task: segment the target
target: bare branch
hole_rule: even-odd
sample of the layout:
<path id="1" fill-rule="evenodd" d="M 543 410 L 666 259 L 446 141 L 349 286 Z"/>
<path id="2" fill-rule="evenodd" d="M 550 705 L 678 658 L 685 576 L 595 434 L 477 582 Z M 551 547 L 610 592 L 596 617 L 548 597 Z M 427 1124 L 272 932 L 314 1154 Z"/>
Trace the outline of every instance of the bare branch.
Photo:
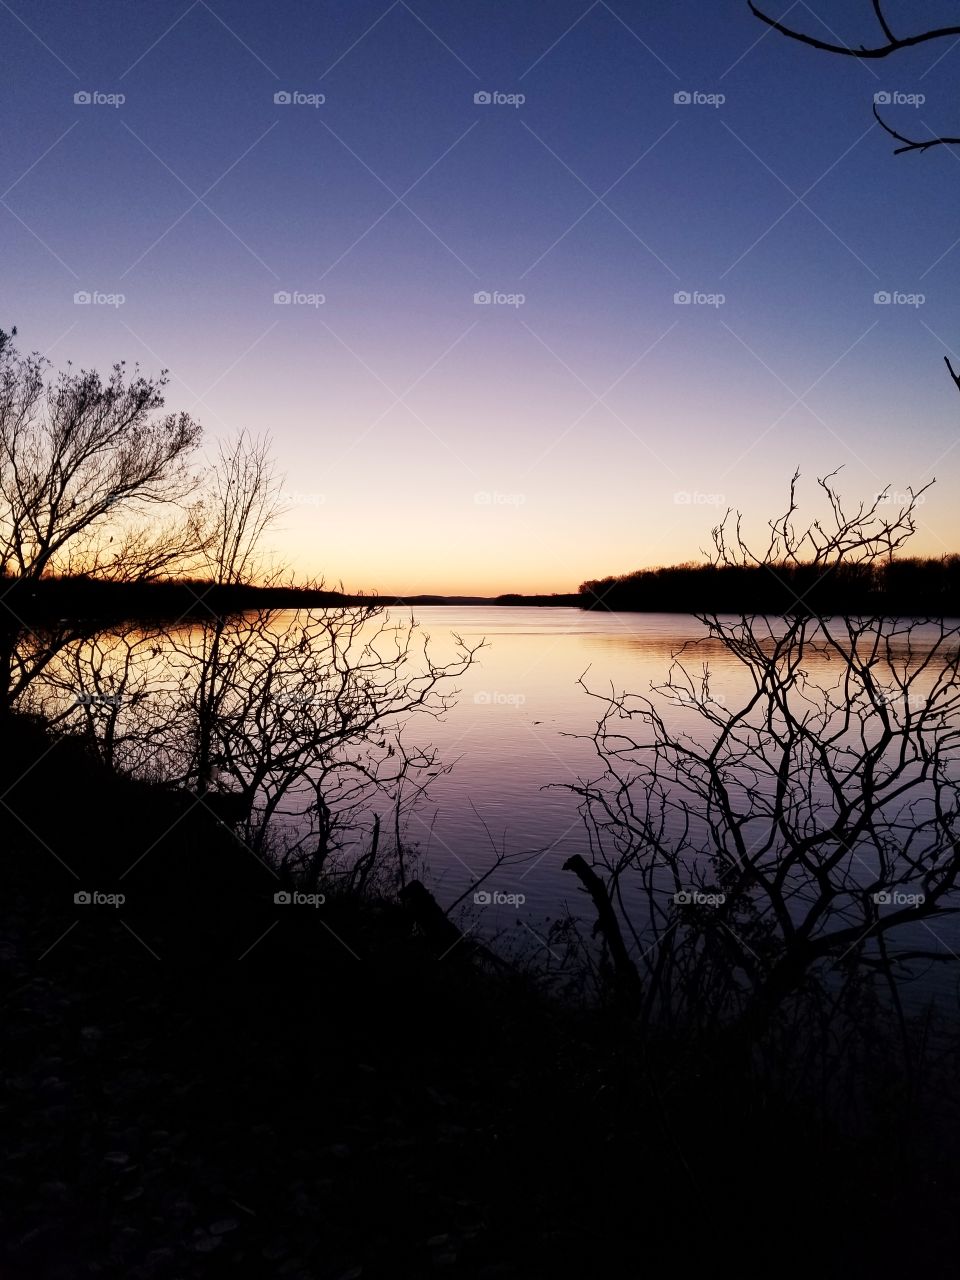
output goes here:
<path id="1" fill-rule="evenodd" d="M 880 22 L 887 44 L 871 47 L 863 46 L 855 47 L 826 41 L 789 27 L 765 13 L 754 4 L 752 0 L 747 1 L 753 15 L 780 33 L 798 42 L 822 51 L 864 59 L 882 59 L 900 50 L 935 40 L 960 36 L 960 26 L 951 26 L 932 29 L 910 36 L 899 38 L 894 37 L 881 12 L 879 0 L 873 0 L 874 11 Z"/>
<path id="2" fill-rule="evenodd" d="M 911 140 L 894 129 L 885 122 L 874 103 L 873 113 L 877 121 L 888 135 L 897 141 L 904 144 L 894 150 L 894 154 L 901 154 L 914 151 L 924 152 L 936 146 L 960 146 L 960 137 L 938 136 L 924 140 Z"/>
<path id="3" fill-rule="evenodd" d="M 740 516 L 726 516 L 714 532 L 715 558 L 722 565 L 800 571 L 795 607 L 783 617 L 703 612 L 704 636 L 681 647 L 663 683 L 650 694 L 597 694 L 604 708 L 592 737 L 601 775 L 568 788 L 578 796 L 592 860 L 584 864 L 624 913 L 635 946 L 628 958 L 642 976 L 645 1017 L 705 1029 L 743 1018 L 763 1027 L 827 989 L 854 993 L 877 974 L 908 967 L 917 954 L 915 926 L 955 912 L 960 873 L 960 624 L 942 619 L 829 616 L 812 589 L 827 574 L 890 572 L 891 556 L 913 534 L 920 491 L 908 490 L 904 504 L 887 513 L 888 491 L 855 505 L 841 499 L 834 472 L 818 481 L 829 515 L 800 526 L 795 473 L 783 514 L 770 521 L 767 544 L 755 552 L 744 537 Z M 687 660 L 700 651 L 699 670 Z"/>

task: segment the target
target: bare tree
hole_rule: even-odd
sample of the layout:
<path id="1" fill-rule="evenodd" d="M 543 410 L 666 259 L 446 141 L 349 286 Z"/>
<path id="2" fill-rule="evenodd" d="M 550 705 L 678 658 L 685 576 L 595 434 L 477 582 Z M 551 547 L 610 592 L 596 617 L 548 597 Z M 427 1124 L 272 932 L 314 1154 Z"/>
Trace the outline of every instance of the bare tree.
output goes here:
<path id="1" fill-rule="evenodd" d="M 42 359 L 17 360 L 7 351 L 0 366 L 0 554 L 27 587 L 48 572 L 81 571 L 98 578 L 144 579 L 201 564 L 207 582 L 196 585 L 196 618 L 164 627 L 131 621 L 109 627 L 59 624 L 33 628 L 11 615 L 7 689 L 24 710 L 41 714 L 54 731 L 78 736 L 108 768 L 173 786 L 187 805 L 228 820 L 256 852 L 275 857 L 289 876 L 314 885 L 322 875 L 343 874 L 355 888 L 373 882 L 386 844 L 380 837 L 382 817 L 391 817 L 397 853 L 404 817 L 442 767 L 432 746 L 407 746 L 403 729 L 412 716 L 440 717 L 451 703 L 453 681 L 469 667 L 477 650 L 456 638 L 454 657 L 438 662 L 417 624 L 391 622 L 377 602 L 340 610 L 256 611 L 228 614 L 210 588 L 279 583 L 284 571 L 268 564 L 263 538 L 280 513 L 280 481 L 269 455 L 269 441 L 242 433 L 222 446 L 202 482 L 187 464 L 200 430 L 185 414 L 155 420 L 164 381 L 126 380 L 119 365 L 106 386 L 95 373 L 64 374 L 47 386 Z M 160 518 L 147 525 L 118 524 L 118 512 L 136 515 L 149 509 Z M 162 520 L 172 506 L 180 510 L 180 523 Z"/>
<path id="2" fill-rule="evenodd" d="M 32 584 L 46 575 L 84 573 L 107 579 L 142 580 L 193 562 L 203 543 L 203 524 L 198 506 L 190 500 L 198 479 L 189 464 L 201 429 L 187 414 L 161 414 L 166 374 L 152 381 L 117 364 L 105 383 L 97 372 L 67 370 L 50 379 L 48 362 L 38 355 L 19 356 L 6 333 L 0 335 L 0 579 L 7 579 L 0 604 L 0 713 L 5 714 L 46 669 L 60 648 L 83 635 L 85 628 L 63 621 L 37 628 L 21 615 L 32 599 Z"/>
<path id="3" fill-rule="evenodd" d="M 469 668 L 477 650 L 454 637 L 455 653 L 444 662 L 434 659 L 430 639 L 412 622 L 392 622 L 378 605 L 332 610 L 255 610 L 203 623 L 183 623 L 164 628 L 124 623 L 66 645 L 31 689 L 28 710 L 41 715 L 55 732 L 74 734 L 110 769 L 180 790 L 186 802 L 230 822 L 254 853 L 273 859 L 292 883 L 316 887 L 322 876 L 359 888 L 374 882 L 387 857 L 394 856 L 402 882 L 402 828 L 431 780 L 448 770 L 428 742 L 407 740 L 418 719 L 428 723 L 446 713 L 455 695 L 455 680 Z M 381 840 L 381 825 L 388 820 L 392 835 Z"/>
<path id="4" fill-rule="evenodd" d="M 455 694 L 451 684 L 470 667 L 479 645 L 467 646 L 456 636 L 454 657 L 440 663 L 416 623 L 391 621 L 377 602 L 343 609 L 254 610 L 226 615 L 216 603 L 205 611 L 203 586 L 197 585 L 198 618 L 164 628 L 127 623 L 73 640 L 45 671 L 29 705 L 61 731 L 81 734 L 107 766 L 138 776 L 160 780 L 182 791 L 187 801 L 231 821 L 255 853 L 274 856 L 289 877 L 315 886 L 321 876 L 340 875 L 356 887 L 371 883 L 390 841 L 381 840 L 381 820 L 389 817 L 402 880 L 401 827 L 430 779 L 445 771 L 434 748 L 424 744 L 408 746 L 403 732 L 410 719 L 442 716 Z M 277 582 L 282 570 L 266 570 L 261 540 L 277 514 L 280 483 L 269 458 L 267 441 L 241 435 L 221 449 L 209 481 L 204 538 L 209 576 L 216 585 L 248 582 L 255 574 Z"/>
<path id="5" fill-rule="evenodd" d="M 135 372 L 128 380 L 122 364 L 115 365 L 106 383 L 96 371 L 65 371 L 48 381 L 49 364 L 39 355 L 20 357 L 6 345 L 0 360 L 0 574 L 16 573 L 20 579 L 36 579 L 51 571 L 77 570 L 77 541 L 84 538 L 85 567 L 109 569 L 113 576 L 124 574 L 123 551 L 136 549 L 135 562 L 151 559 L 143 543 L 118 541 L 110 553 L 96 535 L 108 525 L 181 502 L 195 489 L 197 482 L 187 463 L 199 440 L 200 427 L 186 413 L 157 415 L 164 403 L 165 373 L 154 381 Z"/>
<path id="6" fill-rule="evenodd" d="M 338 610 L 258 611 L 226 619 L 217 634 L 215 667 L 210 667 L 210 649 L 204 651 L 198 675 L 208 689 L 215 684 L 215 715 L 197 683 L 181 709 L 181 737 L 199 741 L 213 789 L 228 788 L 244 799 L 246 839 L 259 850 L 282 829 L 284 866 L 313 883 L 343 854 L 355 855 L 370 838 L 378 805 L 408 807 L 418 796 L 418 782 L 443 771 L 433 747 L 404 745 L 403 728 L 412 718 L 442 716 L 455 693 L 451 683 L 468 669 L 478 646 L 468 647 L 455 636 L 456 656 L 442 664 L 433 658 L 429 640 L 415 625 L 390 621 L 380 607 L 362 606 Z M 186 683 L 195 680 L 195 645 L 205 641 L 195 634 L 183 637 L 175 649 L 184 662 Z M 185 777 L 197 777 L 198 761 L 187 760 Z M 205 732 L 190 734 L 191 725 L 204 717 Z"/>
<path id="7" fill-rule="evenodd" d="M 625 931 L 646 1019 L 706 1029 L 743 1018 L 761 1026 L 802 998 L 820 1000 L 861 989 L 872 973 L 891 980 L 917 964 L 951 959 L 934 926 L 960 906 L 960 625 L 939 619 L 829 617 L 817 605 L 817 585 L 847 565 L 875 567 L 912 535 L 918 493 L 889 517 L 880 499 L 847 512 L 831 475 L 820 481 L 829 516 L 800 529 L 796 525 L 795 475 L 786 512 L 770 523 L 767 544 L 755 550 L 730 512 L 714 531 L 714 557 L 720 564 L 760 566 L 774 574 L 800 562 L 812 568 L 807 589 L 784 618 L 698 614 L 705 636 L 680 650 L 664 683 L 645 694 L 592 694 L 605 704 L 593 740 L 603 772 L 575 785 L 591 848 L 590 870 L 618 911 L 615 926 L 599 921 L 622 977 L 624 963 L 617 932 Z M 747 690 L 733 705 L 717 681 L 736 686 Z M 698 651 L 713 655 L 695 667 Z"/>
<path id="8" fill-rule="evenodd" d="M 208 575 L 215 585 L 231 585 L 250 580 L 258 571 L 263 572 L 262 536 L 279 515 L 280 481 L 269 458 L 267 438 L 252 439 L 242 432 L 231 445 L 222 445 L 209 482 L 211 494 L 209 525 L 206 541 Z M 224 652 L 228 619 L 211 609 L 208 620 L 201 624 L 201 641 L 198 652 L 199 672 L 195 698 L 196 770 L 194 781 L 198 794 L 208 792 L 214 779 L 213 746 L 217 726 L 224 721 L 224 705 L 229 695 L 230 658 Z"/>
<path id="9" fill-rule="evenodd" d="M 249 582 L 264 576 L 263 535 L 282 513 L 280 502 L 281 481 L 270 456 L 270 440 L 266 437 L 252 438 L 243 431 L 230 443 L 221 444 L 210 478 L 209 517 L 210 524 L 206 544 L 206 572 L 217 585 Z"/>
<path id="10" fill-rule="evenodd" d="M 110 771 L 151 781 L 165 782 L 178 769 L 182 748 L 178 727 L 183 717 L 176 676 L 165 656 L 172 628 L 131 621 L 117 623 L 68 640 L 55 654 L 39 679 L 32 682 L 20 709 L 41 717 L 50 732 L 75 736 Z"/>

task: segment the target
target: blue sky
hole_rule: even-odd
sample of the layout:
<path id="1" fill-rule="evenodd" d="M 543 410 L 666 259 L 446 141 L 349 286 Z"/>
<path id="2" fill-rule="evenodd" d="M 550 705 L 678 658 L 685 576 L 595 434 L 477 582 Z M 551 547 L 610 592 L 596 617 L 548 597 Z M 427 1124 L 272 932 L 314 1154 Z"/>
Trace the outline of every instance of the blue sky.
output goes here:
<path id="1" fill-rule="evenodd" d="M 363 589 L 465 591 L 570 589 L 585 577 L 696 557 L 722 507 L 740 507 L 759 524 L 776 510 L 796 464 L 809 480 L 841 464 L 851 498 L 939 479 L 922 510 L 917 551 L 957 550 L 958 400 L 941 358 L 960 346 L 955 303 L 960 252 L 955 199 L 960 152 L 946 148 L 899 157 L 870 114 L 876 92 L 924 97 L 890 105 L 887 118 L 907 133 L 956 132 L 954 52 L 941 42 L 871 64 L 806 50 L 765 29 L 739 0 L 706 5 L 441 3 L 171 3 L 78 7 L 54 0 L 0 5 L 4 130 L 0 145 L 2 325 L 18 324 L 21 345 L 87 367 L 121 359 L 171 371 L 170 406 L 192 410 L 214 438 L 240 428 L 270 432 L 287 480 L 288 511 L 276 547 L 299 571 Z M 841 38 L 868 43 L 877 31 L 867 0 L 848 0 L 820 10 Z M 948 4 L 890 4 L 889 20 L 901 32 L 952 18 Z M 794 4 L 788 21 L 824 33 L 816 5 Z M 877 305 L 877 292 L 909 299 Z"/>

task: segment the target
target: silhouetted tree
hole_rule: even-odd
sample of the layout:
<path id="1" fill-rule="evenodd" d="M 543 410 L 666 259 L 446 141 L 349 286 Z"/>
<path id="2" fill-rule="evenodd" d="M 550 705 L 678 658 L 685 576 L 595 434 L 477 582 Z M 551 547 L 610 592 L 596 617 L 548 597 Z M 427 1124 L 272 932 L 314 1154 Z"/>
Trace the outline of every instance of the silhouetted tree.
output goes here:
<path id="1" fill-rule="evenodd" d="M 84 631 L 68 620 L 37 630 L 25 621 L 17 608 L 32 584 L 49 574 L 85 573 L 108 579 L 142 580 L 191 562 L 204 545 L 201 509 L 190 501 L 199 479 L 188 463 L 200 437 L 200 427 L 186 414 L 161 414 L 166 376 L 148 380 L 136 371 L 129 379 L 119 363 L 105 382 L 97 372 L 66 370 L 51 378 L 49 362 L 39 355 L 19 356 L 6 332 L 0 336 L 0 579 L 16 578 L 17 594 L 6 588 L 0 600 L 0 714 L 5 714 L 61 648 Z"/>
<path id="2" fill-rule="evenodd" d="M 369 883 L 387 849 L 380 839 L 381 811 L 393 811 L 393 848 L 399 852 L 401 822 L 430 779 L 445 771 L 432 746 L 405 747 L 402 730 L 412 716 L 440 717 L 452 700 L 451 682 L 468 670 L 477 649 L 455 638 L 456 655 L 445 663 L 434 660 L 429 640 L 413 623 L 391 622 L 377 602 L 338 609 L 258 609 L 228 614 L 204 606 L 204 587 L 195 587 L 199 616 L 164 628 L 127 622 L 71 639 L 47 666 L 28 703 L 59 732 L 79 734 L 109 768 L 178 788 L 202 812 L 229 819 L 255 853 L 274 856 L 291 879 L 315 886 L 321 876 L 344 875 L 353 883 Z M 241 435 L 221 449 L 206 484 L 205 565 L 211 583 L 232 586 L 255 576 L 278 582 L 283 570 L 267 568 L 262 538 L 279 512 L 280 481 L 270 460 L 267 440 Z"/>
<path id="3" fill-rule="evenodd" d="M 861 988 L 867 974 L 905 972 L 911 964 L 953 958 L 930 926 L 957 909 L 960 874 L 960 624 L 935 619 L 830 616 L 815 607 L 816 592 L 785 616 L 699 612 L 705 637 L 681 648 L 666 679 L 649 697 L 634 693 L 594 694 L 605 706 L 593 739 L 603 772 L 574 786 L 591 844 L 591 870 L 600 878 L 631 942 L 645 1017 L 660 1023 L 708 1028 L 742 1018 L 761 1026 L 801 993 L 815 1000 Z M 806 563 L 820 576 L 888 557 L 913 534 L 916 496 L 889 518 L 870 503 L 846 511 L 831 475 L 820 481 L 831 517 L 796 528 L 795 475 L 785 515 L 770 522 L 767 544 L 755 550 L 744 537 L 739 517 L 726 516 L 714 532 L 714 562 L 726 566 L 758 565 L 775 578 L 785 564 Z M 696 670 L 690 662 L 701 646 L 742 673 L 750 693 L 731 706 L 708 659 Z"/>
<path id="4" fill-rule="evenodd" d="M 166 374 L 151 380 L 136 372 L 128 379 L 122 364 L 115 365 L 106 382 L 96 371 L 65 371 L 49 379 L 50 363 L 37 354 L 21 357 L 5 342 L 0 361 L 0 574 L 16 573 L 21 579 L 36 579 L 49 572 L 101 571 L 131 577 L 171 564 L 194 545 L 185 531 L 170 545 L 166 531 L 160 535 L 166 550 L 158 550 L 156 528 L 149 542 L 104 536 L 105 527 L 184 501 L 196 488 L 197 478 L 187 464 L 198 443 L 201 427 L 185 413 L 161 414 Z"/>
<path id="5" fill-rule="evenodd" d="M 211 495 L 208 534 L 206 541 L 206 573 L 216 585 L 240 583 L 263 571 L 262 536 L 280 513 L 279 497 L 280 483 L 269 457 L 269 443 L 266 438 L 252 439 L 242 432 L 231 445 L 221 445 L 209 486 Z M 208 619 L 199 624 L 200 643 L 194 653 L 200 667 L 193 700 L 193 730 L 196 736 L 195 775 L 192 780 L 199 795 L 209 791 L 213 778 L 213 742 L 217 726 L 223 722 L 223 703 L 228 696 L 230 667 L 223 651 L 228 619 L 211 610 Z"/>

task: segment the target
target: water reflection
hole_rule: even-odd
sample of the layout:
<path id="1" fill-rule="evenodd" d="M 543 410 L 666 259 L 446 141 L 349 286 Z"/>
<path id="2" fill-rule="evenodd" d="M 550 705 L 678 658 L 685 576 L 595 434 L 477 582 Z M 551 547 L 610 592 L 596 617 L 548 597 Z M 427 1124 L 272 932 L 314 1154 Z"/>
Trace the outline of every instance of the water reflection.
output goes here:
<path id="1" fill-rule="evenodd" d="M 334 870 L 355 880 L 383 851 L 389 835 L 411 869 L 416 860 L 443 904 L 465 898 L 473 929 L 512 933 L 547 959 L 555 954 L 552 931 L 565 916 L 593 921 L 593 904 L 569 866 L 578 857 L 604 870 L 632 956 L 646 954 L 652 937 L 676 928 L 676 894 L 720 892 L 709 850 L 729 850 L 732 831 L 749 846 L 769 837 L 777 785 L 775 761 L 726 760 L 725 788 L 735 807 L 718 825 L 704 791 L 702 808 L 683 809 L 664 799 L 677 774 L 656 774 L 645 809 L 632 808 L 657 727 L 624 703 L 595 738 L 596 721 L 620 692 L 654 697 L 662 731 L 703 751 L 711 746 L 729 715 L 757 696 L 757 663 L 686 615 L 608 614 L 565 609 L 431 607 L 415 611 L 420 630 L 411 631 L 409 611 L 371 618 L 361 611 L 267 613 L 179 626 L 127 624 L 84 636 L 62 632 L 21 697 L 21 708 L 44 716 L 57 730 L 80 735 L 114 768 L 207 798 L 254 849 L 314 882 Z M 898 893 L 921 892 L 889 874 L 890 860 L 916 849 L 917 831 L 943 836 L 954 816 L 940 812 L 954 785 L 952 685 L 942 686 L 946 701 L 936 713 L 937 670 L 956 662 L 957 645 L 936 627 L 889 627 L 883 652 L 870 653 L 871 630 L 857 636 L 855 650 L 879 680 L 898 680 L 907 703 L 888 707 L 888 717 L 941 715 L 933 790 L 921 756 L 902 771 L 902 782 L 920 784 L 885 845 L 859 833 L 831 913 L 842 913 L 879 882 Z M 842 718 L 853 696 L 839 654 L 811 626 L 794 679 L 827 691 Z M 795 775 L 794 827 L 822 828 L 838 820 L 840 799 L 824 788 L 809 760 L 810 787 Z M 904 920 L 906 949 L 957 951 L 957 932 L 939 915 L 934 922 Z M 726 923 L 758 957 L 783 944 L 746 919 Z M 808 908 L 818 875 L 798 876 L 792 868 L 790 920 Z M 754 628 L 755 654 L 770 656 L 789 624 L 782 620 Z M 858 724 L 828 732 L 836 751 L 856 749 Z M 476 905 L 467 891 L 495 865 Z M 851 769 L 845 793 L 863 790 L 863 778 Z M 638 854 L 652 842 L 661 855 L 648 866 Z M 916 905 L 892 900 L 875 904 L 882 913 Z M 713 983 L 730 959 L 716 952 Z M 682 873 L 667 853 L 680 842 Z M 924 990 L 953 979 L 926 976 Z M 698 900 L 678 904 L 706 910 L 716 904 Z M 927 660 L 940 639 L 939 668 Z M 35 665 L 42 637 L 29 641 Z M 655 694 L 673 675 L 668 697 Z M 891 767 L 882 752 L 871 767 Z"/>

